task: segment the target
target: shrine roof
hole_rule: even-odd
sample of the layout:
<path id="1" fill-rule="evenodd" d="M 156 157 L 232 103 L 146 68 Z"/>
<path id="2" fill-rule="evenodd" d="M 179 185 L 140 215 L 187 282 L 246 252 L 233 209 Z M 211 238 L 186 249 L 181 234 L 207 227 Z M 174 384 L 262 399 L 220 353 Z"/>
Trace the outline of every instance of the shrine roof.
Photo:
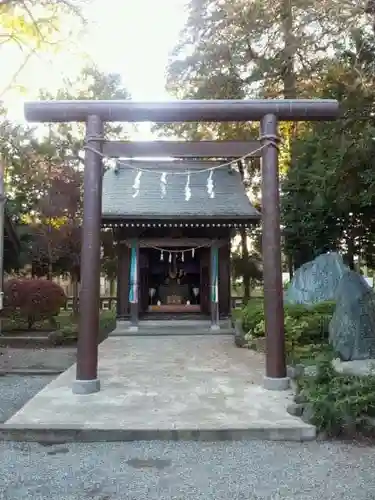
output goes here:
<path id="1" fill-rule="evenodd" d="M 178 164 L 174 162 L 150 161 L 145 162 L 133 161 L 130 168 L 119 161 L 116 168 L 112 168 L 106 171 L 103 178 L 103 188 L 102 215 L 103 219 L 183 219 L 196 218 L 237 219 L 260 219 L 260 214 L 252 205 L 245 191 L 239 172 L 227 167 L 216 169 L 212 172 L 213 189 L 214 197 L 210 197 L 207 187 L 209 172 L 196 172 L 221 163 L 189 161 Z M 161 176 L 164 171 L 186 172 L 188 169 L 191 173 L 190 178 L 190 186 L 191 194 L 190 199 L 186 199 L 185 190 L 188 175 L 167 175 L 164 197 L 162 193 Z M 139 181 L 139 189 L 135 189 L 135 182 L 138 174 Z M 148 171 L 137 170 L 137 167 Z"/>

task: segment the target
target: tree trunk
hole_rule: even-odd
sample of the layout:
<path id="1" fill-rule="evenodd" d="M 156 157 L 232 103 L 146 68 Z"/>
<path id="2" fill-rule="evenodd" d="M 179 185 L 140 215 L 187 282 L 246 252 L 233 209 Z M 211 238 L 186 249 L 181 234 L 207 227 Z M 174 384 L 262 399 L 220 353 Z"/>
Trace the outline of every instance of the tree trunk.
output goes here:
<path id="1" fill-rule="evenodd" d="M 52 281 L 53 277 L 53 267 L 51 262 L 49 262 L 48 266 L 48 270 L 47 279 L 50 281 Z"/>
<path id="2" fill-rule="evenodd" d="M 75 273 L 72 273 L 71 277 L 72 279 L 73 302 L 72 306 L 73 308 L 73 315 L 74 317 L 78 317 L 79 313 L 79 282 L 77 277 Z"/>
<path id="3" fill-rule="evenodd" d="M 115 280 L 111 278 L 110 281 L 109 286 L 110 284 L 109 291 L 110 297 L 114 297 L 115 295 L 115 284 L 116 284 Z"/>
<path id="4" fill-rule="evenodd" d="M 50 281 L 52 281 L 53 275 L 53 269 L 52 256 L 52 252 L 51 243 L 49 239 L 48 244 L 48 268 L 47 279 Z"/>
<path id="5" fill-rule="evenodd" d="M 288 254 L 287 256 L 288 268 L 290 282 L 292 280 L 294 272 L 293 261 L 292 255 Z"/>
<path id="6" fill-rule="evenodd" d="M 347 248 L 348 248 L 346 257 L 347 263 L 347 264 L 351 270 L 355 270 L 354 256 L 355 252 L 355 248 L 353 236 L 349 235 L 346 242 L 347 244 Z"/>
<path id="7" fill-rule="evenodd" d="M 284 99 L 297 99 L 297 79 L 295 71 L 295 61 L 297 49 L 296 42 L 293 32 L 293 27 L 294 23 L 292 7 L 292 0 L 282 0 L 281 5 L 281 24 L 284 40 L 284 44 L 282 60 L 282 70 L 281 72 L 283 84 L 283 93 Z M 291 125 L 290 131 L 288 139 L 289 143 L 290 162 L 290 166 L 293 166 L 294 162 L 294 150 L 293 143 L 297 135 L 297 122 L 293 122 Z"/>
<path id="8" fill-rule="evenodd" d="M 241 228 L 240 230 L 242 253 L 243 284 L 244 290 L 244 295 L 243 300 L 245 304 L 249 301 L 250 297 L 250 291 L 251 287 L 250 286 L 251 277 L 249 267 L 249 253 L 247 243 L 247 233 L 246 228 Z M 244 166 L 242 161 L 238 161 L 237 164 L 241 177 L 242 183 L 244 183 Z"/>
<path id="9" fill-rule="evenodd" d="M 292 0 L 282 0 L 281 5 L 281 18 L 282 30 L 284 38 L 283 58 L 282 65 L 283 63 L 282 74 L 284 99 L 296 99 L 297 95 L 297 81 L 294 68 L 296 52 L 296 43 L 293 31 L 293 23 Z"/>

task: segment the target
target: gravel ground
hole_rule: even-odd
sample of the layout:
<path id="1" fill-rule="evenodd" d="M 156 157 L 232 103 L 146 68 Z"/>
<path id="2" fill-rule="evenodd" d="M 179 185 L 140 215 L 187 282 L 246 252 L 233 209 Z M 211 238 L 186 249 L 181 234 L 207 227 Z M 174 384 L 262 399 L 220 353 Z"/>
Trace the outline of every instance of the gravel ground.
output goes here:
<path id="1" fill-rule="evenodd" d="M 0 376 L 0 423 L 2 423 L 9 419 L 13 414 L 23 407 L 26 402 L 43 388 L 47 384 L 55 378 L 54 376 L 37 376 L 27 377 L 12 375 Z"/>
<path id="2" fill-rule="evenodd" d="M 0 370 L 23 369 L 44 369 L 59 370 L 63 371 L 70 367 L 76 360 L 76 347 L 67 347 L 51 348 L 46 347 L 42 348 L 1 348 L 0 357 Z"/>
<path id="3" fill-rule="evenodd" d="M 228 443 L 168 443 L 158 442 L 138 443 L 66 444 L 43 446 L 36 443 L 0 443 L 0 500 L 220 500 L 375 500 L 375 448 L 337 443 L 278 443 L 251 441 Z M 1 417 L 4 421 L 54 377 L 30 377 L 8 376 L 0 377 Z"/>
<path id="4" fill-rule="evenodd" d="M 0 498 L 8 500 L 115 500 L 245 500 L 258 499 L 329 500 L 374 500 L 375 490 L 375 449 L 338 444 L 317 443 L 299 444 L 259 442 L 217 443 L 172 443 L 151 442 L 147 443 L 117 443 L 56 445 L 45 447 L 35 444 L 0 443 Z"/>

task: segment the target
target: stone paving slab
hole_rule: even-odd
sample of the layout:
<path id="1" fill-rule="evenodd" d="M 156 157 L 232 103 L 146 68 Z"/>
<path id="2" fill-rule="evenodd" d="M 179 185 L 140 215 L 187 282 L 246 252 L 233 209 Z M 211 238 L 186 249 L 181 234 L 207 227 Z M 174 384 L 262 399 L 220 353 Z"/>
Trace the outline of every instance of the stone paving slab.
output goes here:
<path id="1" fill-rule="evenodd" d="M 0 437 L 41 440 L 44 434 L 69 440 L 105 440 L 198 439 L 202 440 L 255 438 L 296 440 L 311 439 L 315 438 L 315 428 L 288 414 L 286 408 L 292 399 L 292 391 L 279 392 L 266 390 L 261 386 L 264 372 L 264 359 L 262 354 L 234 347 L 233 336 L 169 337 L 112 337 L 102 343 L 99 350 L 99 375 L 101 382 L 101 392 L 88 395 L 74 395 L 71 389 L 75 376 L 75 365 L 49 384 L 2 426 Z"/>

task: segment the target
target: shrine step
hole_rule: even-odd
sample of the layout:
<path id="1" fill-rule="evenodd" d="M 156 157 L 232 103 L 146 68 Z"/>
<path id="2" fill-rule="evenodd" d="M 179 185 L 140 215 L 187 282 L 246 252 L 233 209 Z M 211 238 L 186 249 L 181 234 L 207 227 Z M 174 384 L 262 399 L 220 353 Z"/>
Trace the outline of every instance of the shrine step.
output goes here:
<path id="1" fill-rule="evenodd" d="M 201 313 L 183 313 L 161 312 L 147 312 L 140 316 L 140 321 L 165 321 L 169 320 L 184 321 L 190 320 L 201 321 L 209 321 L 210 317 Z"/>
<path id="2" fill-rule="evenodd" d="M 141 335 L 152 336 L 181 335 L 190 335 L 194 336 L 203 335 L 232 335 L 234 332 L 229 320 L 221 320 L 219 324 L 219 328 L 211 328 L 211 322 L 206 320 L 171 320 L 159 320 L 161 319 L 153 320 L 149 319 L 139 321 L 138 327 L 136 328 L 128 321 L 118 321 L 115 330 L 111 332 L 110 336 L 143 336 Z"/>

